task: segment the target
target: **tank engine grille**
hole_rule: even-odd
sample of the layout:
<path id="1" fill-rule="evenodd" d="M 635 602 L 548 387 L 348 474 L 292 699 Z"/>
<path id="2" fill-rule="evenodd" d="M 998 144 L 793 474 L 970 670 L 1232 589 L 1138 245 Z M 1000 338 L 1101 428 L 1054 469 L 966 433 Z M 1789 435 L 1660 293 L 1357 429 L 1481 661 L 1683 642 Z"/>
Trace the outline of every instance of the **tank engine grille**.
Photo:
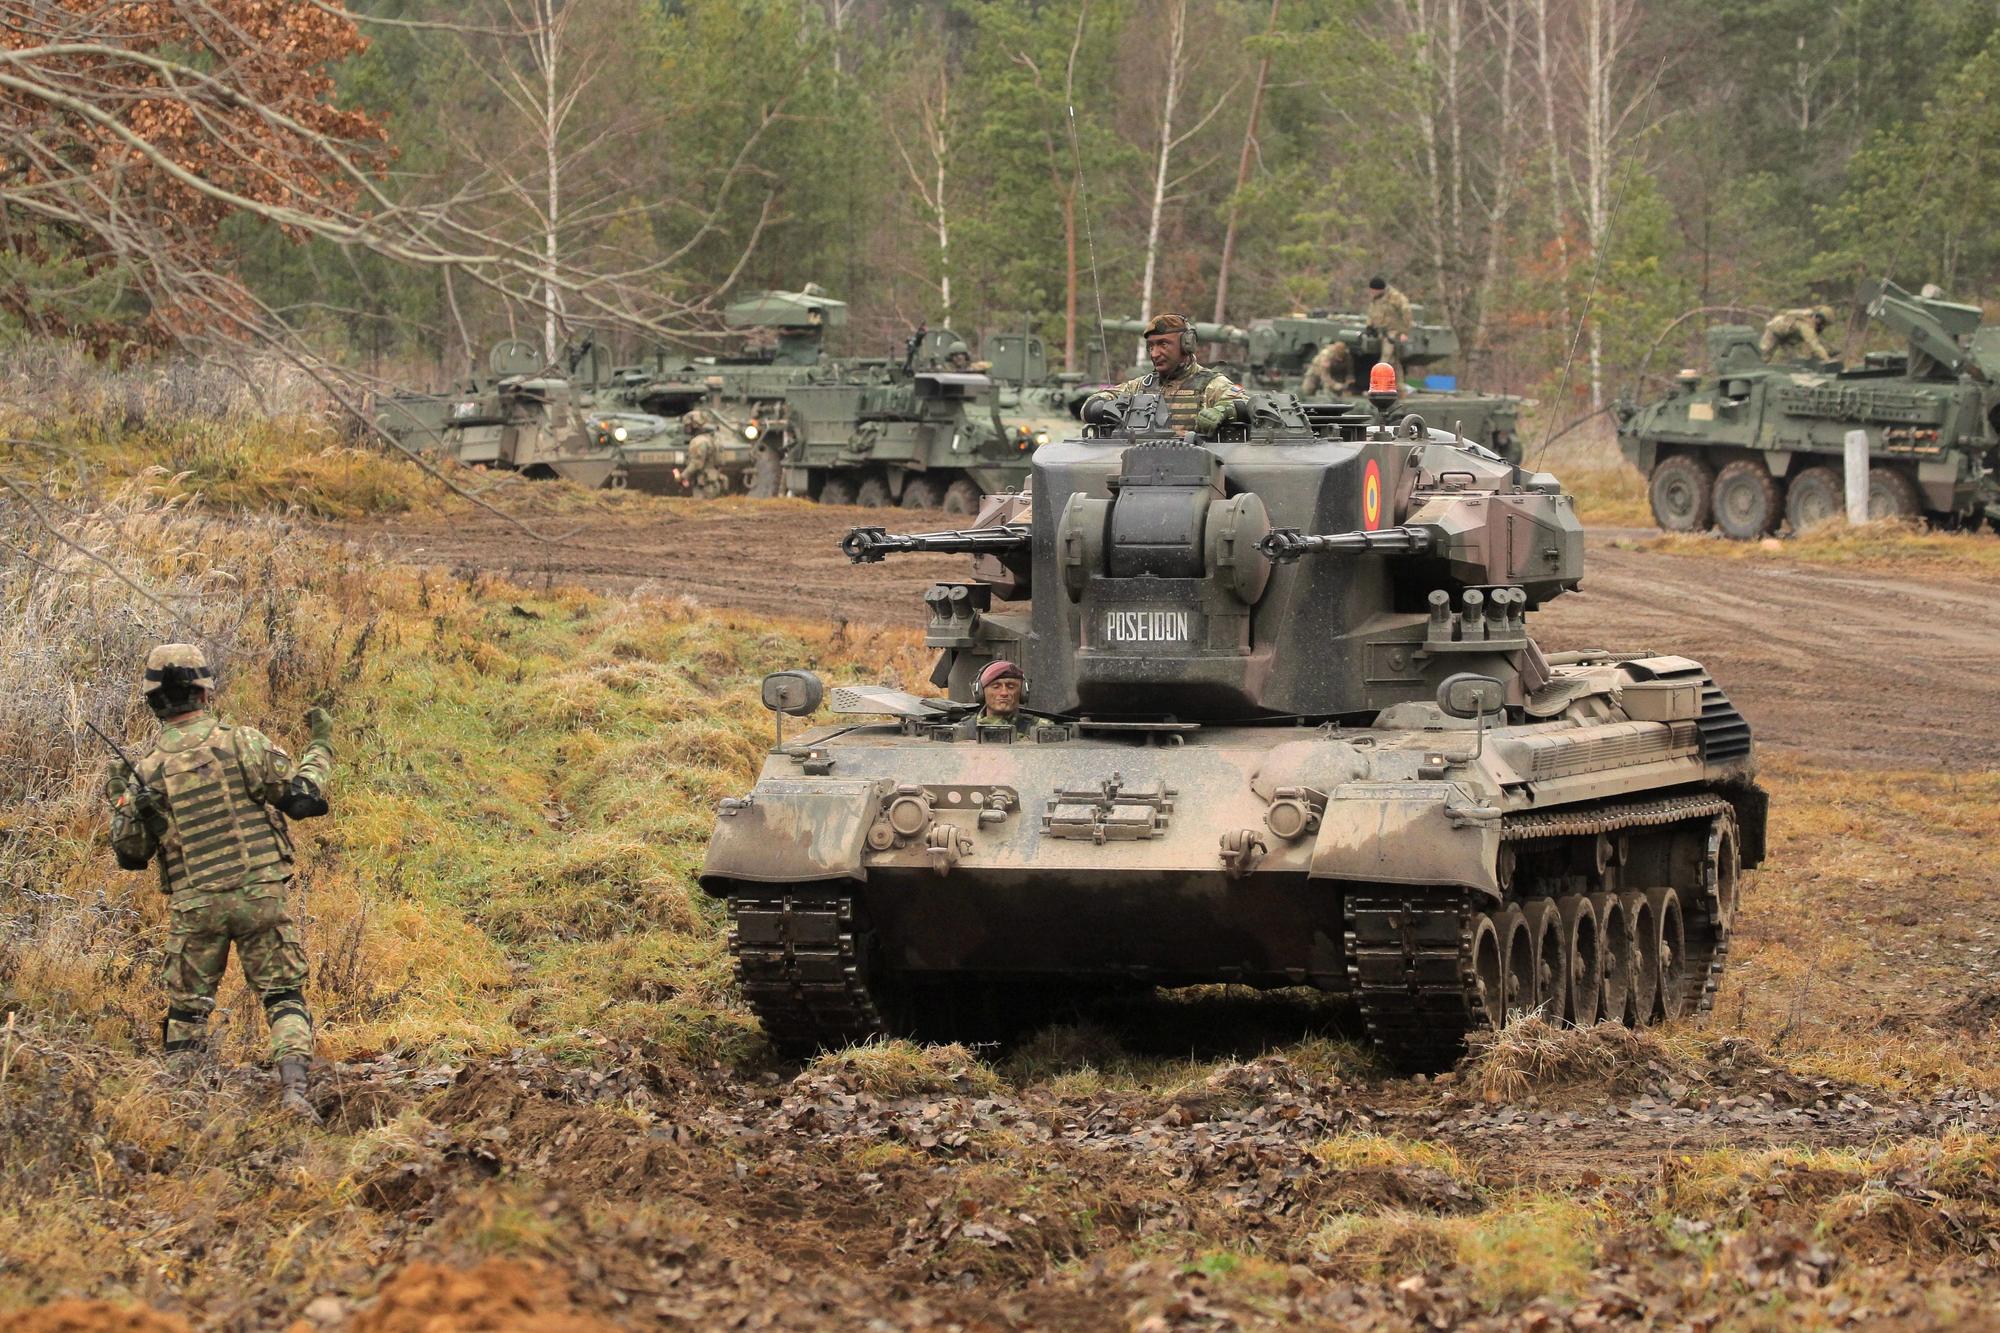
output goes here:
<path id="1" fill-rule="evenodd" d="M 1718 686 L 1704 675 L 1702 684 L 1701 713 L 1697 723 L 1702 758 L 1706 762 L 1720 762 L 1748 756 L 1751 748 L 1751 728 Z"/>

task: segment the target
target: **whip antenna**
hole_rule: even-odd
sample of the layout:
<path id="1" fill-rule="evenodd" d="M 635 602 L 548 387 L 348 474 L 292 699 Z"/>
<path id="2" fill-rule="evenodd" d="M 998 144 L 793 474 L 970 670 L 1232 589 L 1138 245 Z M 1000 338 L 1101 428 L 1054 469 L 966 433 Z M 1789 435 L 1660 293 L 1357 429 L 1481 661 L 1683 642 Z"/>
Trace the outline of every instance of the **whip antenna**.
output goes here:
<path id="1" fill-rule="evenodd" d="M 1069 137 L 1071 143 L 1077 192 L 1083 207 L 1087 249 L 1095 307 L 1099 347 L 1106 359 L 1103 372 L 1108 376 L 1111 371 L 1111 356 L 1105 331 L 1100 288 L 1088 196 L 1082 169 L 1074 106 L 1070 103 L 1067 108 Z"/>

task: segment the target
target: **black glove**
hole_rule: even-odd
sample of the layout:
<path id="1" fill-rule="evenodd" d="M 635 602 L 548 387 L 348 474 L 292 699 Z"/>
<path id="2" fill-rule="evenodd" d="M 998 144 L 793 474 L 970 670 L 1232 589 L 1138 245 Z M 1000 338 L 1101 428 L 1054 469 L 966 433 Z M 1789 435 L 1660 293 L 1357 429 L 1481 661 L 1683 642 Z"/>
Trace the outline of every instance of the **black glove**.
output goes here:
<path id="1" fill-rule="evenodd" d="M 1123 420 L 1123 409 L 1114 396 L 1102 393 L 1086 400 L 1081 411 L 1081 417 L 1084 422 L 1090 424 L 1114 425 Z"/>
<path id="2" fill-rule="evenodd" d="M 328 804 L 317 786 L 308 778 L 294 775 L 281 799 L 277 803 L 278 807 L 287 817 L 295 819 L 307 819 L 325 815 L 329 809 Z"/>

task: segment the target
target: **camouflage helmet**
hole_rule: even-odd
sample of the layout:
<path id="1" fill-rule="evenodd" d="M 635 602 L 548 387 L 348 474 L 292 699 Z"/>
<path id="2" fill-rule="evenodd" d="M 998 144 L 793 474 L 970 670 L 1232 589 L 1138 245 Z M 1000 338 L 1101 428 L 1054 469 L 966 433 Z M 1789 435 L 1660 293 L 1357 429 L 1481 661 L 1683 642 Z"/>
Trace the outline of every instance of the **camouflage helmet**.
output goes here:
<path id="1" fill-rule="evenodd" d="M 161 694 L 185 699 L 193 689 L 210 690 L 214 689 L 214 679 L 205 654 L 199 646 L 185 643 L 170 643 L 157 646 L 147 655 L 142 680 L 142 693 L 151 703 Z"/>
<path id="2" fill-rule="evenodd" d="M 1185 315 L 1177 313 L 1161 313 L 1153 317 L 1144 328 L 1143 337 L 1148 340 L 1158 336 L 1180 333 L 1180 349 L 1185 354 L 1191 354 L 1196 350 L 1197 342 L 1190 319 Z"/>
<path id="3" fill-rule="evenodd" d="M 1835 317 L 1835 312 L 1830 305 L 1821 304 L 1813 308 L 1812 313 L 1817 320 L 1823 325 L 1832 323 Z"/>

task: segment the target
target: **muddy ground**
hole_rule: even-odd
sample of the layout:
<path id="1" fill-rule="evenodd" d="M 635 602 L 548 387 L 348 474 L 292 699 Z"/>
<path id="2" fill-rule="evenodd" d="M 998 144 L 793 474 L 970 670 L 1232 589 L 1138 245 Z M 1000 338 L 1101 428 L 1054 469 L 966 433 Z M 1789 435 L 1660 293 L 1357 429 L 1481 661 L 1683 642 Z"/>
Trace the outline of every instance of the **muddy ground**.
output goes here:
<path id="1" fill-rule="evenodd" d="M 1782 561 L 1729 562 L 1635 550 L 1638 532 L 1591 532 L 1583 588 L 1552 603 L 1534 619 L 1540 641 L 1551 650 L 1592 647 L 1681 653 L 1703 661 L 1751 721 L 1761 745 L 1823 763 L 1917 770 L 1990 767 L 2000 757 L 2000 585 L 1858 572 Z M 576 583 L 611 593 L 644 589 L 762 614 L 916 627 L 923 623 L 922 591 L 936 580 L 965 577 L 964 557 L 906 555 L 874 566 L 852 566 L 838 551 L 837 541 L 856 522 L 920 531 L 951 526 L 948 515 L 894 510 L 825 509 L 803 502 L 649 503 L 632 509 L 529 515 L 532 529 L 560 540 L 537 541 L 513 523 L 491 514 L 338 529 L 339 534 L 414 563 L 495 571 L 526 582 Z"/>
<path id="2" fill-rule="evenodd" d="M 1989 922 L 1995 822 L 1957 782 L 1988 784 L 2000 747 L 2000 592 L 1974 583 L 1648 553 L 1614 533 L 1592 537 L 1586 586 L 1539 617 L 1545 644 L 1682 652 L 1706 662 L 1759 730 L 1776 796 L 1772 859 L 1747 890 L 1731 967 L 1712 1019 L 1634 1040 L 1580 1033 L 1495 1052 L 1430 1081 L 1390 1077 L 1365 1055 L 1353 1011 L 1321 997 L 1160 997 L 1082 1014 L 1013 1050 L 889 1049 L 802 1066 L 764 1058 L 699 1067 L 607 1039 L 587 1062 L 526 1055 L 423 1068 L 389 1055 L 328 1070 L 316 1093 L 331 1126 L 259 1147 L 244 1167 L 282 1181 L 339 1157 L 341 1217 L 300 1211 L 298 1245 L 350 1225 L 365 1239 L 337 1263 L 306 1272 L 284 1253 L 243 1256 L 240 1282 L 197 1289 L 188 1275 L 227 1242 L 194 1202 L 167 1213 L 106 1206 L 104 1226 L 130 1251 L 127 1266 L 84 1295 L 144 1299 L 164 1313 L 151 1325 L 87 1302 L 0 1318 L 0 1333 L 185 1328 L 336 1330 L 707 1328 L 1497 1328 L 1980 1327 L 2000 1287 L 2000 945 Z M 623 591 L 641 588 L 758 613 L 915 627 L 924 586 L 962 571 L 957 557 L 849 567 L 833 543 L 862 514 L 782 502 L 558 510 L 532 522 L 569 540 L 538 544 L 496 517 L 347 528 L 340 535 L 416 562 Z M 88 1163 L 107 1199 L 142 1195 L 176 1170 L 106 1147 Z M 268 1074 L 219 1068 L 181 1098 L 269 1103 Z M 889 523 L 943 527 L 943 516 L 896 513 Z"/>

